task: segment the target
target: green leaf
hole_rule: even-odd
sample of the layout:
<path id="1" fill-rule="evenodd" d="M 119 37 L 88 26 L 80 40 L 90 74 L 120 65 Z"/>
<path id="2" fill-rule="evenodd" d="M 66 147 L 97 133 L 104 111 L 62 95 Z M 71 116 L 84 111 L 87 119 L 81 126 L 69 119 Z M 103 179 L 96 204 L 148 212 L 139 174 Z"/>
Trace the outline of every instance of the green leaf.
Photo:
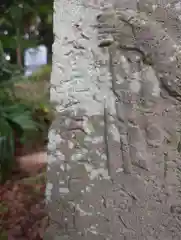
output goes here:
<path id="1" fill-rule="evenodd" d="M 7 35 L 1 35 L 1 41 L 3 45 L 4 48 L 15 49 L 17 48 L 17 43 L 15 37 L 11 37 Z"/>
<path id="2" fill-rule="evenodd" d="M 9 124 L 7 120 L 6 122 L 6 118 L 2 117 L 2 113 L 0 112 L 1 117 L 0 118 L 0 136 L 1 138 L 4 137 L 8 138 L 9 137 L 12 135 L 12 130 L 10 124 Z"/>
<path id="3" fill-rule="evenodd" d="M 20 23 L 21 19 L 22 21 L 23 12 L 23 8 L 22 8 L 17 5 L 11 5 L 11 6 L 8 10 L 8 12 L 12 18 L 15 22 L 15 24 L 18 23 Z"/>
<path id="4" fill-rule="evenodd" d="M 32 48 L 30 47 L 34 48 L 32 47 L 37 47 L 38 43 L 38 40 L 29 40 L 31 39 L 27 40 L 22 37 L 21 39 L 20 37 L 20 43 L 22 50 L 24 50 L 28 48 Z"/>
<path id="5" fill-rule="evenodd" d="M 5 25 L 11 27 L 12 27 L 12 25 L 11 21 L 7 19 L 8 18 L 4 16 L 0 18 L 0 26 Z"/>
<path id="6" fill-rule="evenodd" d="M 41 14 L 46 14 L 53 13 L 53 3 L 51 2 L 49 3 L 47 3 L 37 4 L 37 8 L 36 8 L 38 13 Z"/>
<path id="7" fill-rule="evenodd" d="M 33 131 L 37 130 L 37 126 L 35 122 L 32 118 L 31 113 L 24 104 L 15 104 L 11 106 L 0 106 L 0 114 L 2 114 L 6 119 L 10 125 L 16 126 L 24 131 L 26 131 L 33 130 Z"/>
<path id="8" fill-rule="evenodd" d="M 13 130 L 7 120 L 1 116 L 0 119 L 0 181 L 3 183 L 9 174 L 14 162 L 14 146 L 15 142 L 14 141 Z"/>
<path id="9" fill-rule="evenodd" d="M 22 114 L 22 115 L 17 116 L 19 115 L 17 115 L 13 117 L 13 115 L 11 121 L 18 125 L 19 125 L 19 127 L 24 131 L 34 130 L 33 131 L 37 130 L 37 126 L 35 122 L 33 121 L 29 115 Z"/>

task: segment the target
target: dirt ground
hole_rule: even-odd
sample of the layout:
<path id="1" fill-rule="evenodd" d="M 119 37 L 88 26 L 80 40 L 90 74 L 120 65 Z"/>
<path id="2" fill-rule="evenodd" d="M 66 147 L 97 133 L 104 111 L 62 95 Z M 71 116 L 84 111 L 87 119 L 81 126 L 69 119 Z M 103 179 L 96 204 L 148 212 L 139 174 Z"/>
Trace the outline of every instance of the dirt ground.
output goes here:
<path id="1" fill-rule="evenodd" d="M 46 152 L 38 152 L 26 156 L 22 156 L 17 159 L 19 164 L 20 168 L 18 172 L 12 174 L 11 179 L 4 184 L 0 186 L 0 239 L 16 240 L 39 240 L 43 239 L 43 235 L 46 228 L 48 224 L 48 219 L 44 195 L 46 183 Z"/>

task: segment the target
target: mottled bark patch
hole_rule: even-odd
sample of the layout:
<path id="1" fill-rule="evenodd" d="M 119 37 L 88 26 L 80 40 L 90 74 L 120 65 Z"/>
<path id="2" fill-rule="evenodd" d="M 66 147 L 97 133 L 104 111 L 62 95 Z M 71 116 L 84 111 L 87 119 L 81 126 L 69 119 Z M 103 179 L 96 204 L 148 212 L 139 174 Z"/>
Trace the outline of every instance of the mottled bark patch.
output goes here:
<path id="1" fill-rule="evenodd" d="M 113 7 L 110 1 L 105 2 L 93 1 L 87 4 L 80 4 L 74 1 L 55 4 L 57 10 L 55 17 L 57 39 L 55 40 L 54 67 L 52 78 L 52 100 L 56 100 L 58 114 L 50 130 L 48 149 L 49 158 L 47 192 L 47 199 L 52 223 L 49 231 L 54 239 L 110 239 L 180 239 L 179 203 L 180 197 L 180 157 L 177 151 L 177 144 L 179 140 L 180 118 L 180 111 L 178 101 L 180 97 L 180 47 L 176 32 L 172 30 L 177 21 L 179 14 L 173 3 L 161 4 L 147 0 L 138 4 L 134 1 L 116 1 Z M 167 11 L 172 20 L 165 18 Z"/>

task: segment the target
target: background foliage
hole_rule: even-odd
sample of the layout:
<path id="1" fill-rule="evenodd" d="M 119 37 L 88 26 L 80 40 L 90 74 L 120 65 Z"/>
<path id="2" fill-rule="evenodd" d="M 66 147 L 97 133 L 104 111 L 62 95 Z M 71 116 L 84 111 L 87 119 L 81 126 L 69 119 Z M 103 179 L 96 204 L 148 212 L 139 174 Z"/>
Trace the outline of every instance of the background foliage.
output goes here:
<path id="1" fill-rule="evenodd" d="M 52 1 L 44 0 L 7 0 L 1 3 L 0 12 L 0 181 L 5 181 L 11 172 L 14 165 L 17 149 L 17 142 L 22 146 L 26 145 L 29 142 L 34 142 L 42 132 L 44 138 L 47 133 L 47 129 L 52 118 L 52 106 L 49 105 L 48 82 L 51 71 L 51 65 L 46 66 L 29 78 L 25 78 L 23 75 L 23 52 L 28 47 L 33 47 L 39 44 L 44 44 L 48 47 L 50 59 L 51 59 L 51 48 L 53 39 L 52 26 Z M 7 62 L 7 57 L 8 53 L 11 59 Z M 38 17 L 41 21 L 37 22 Z"/>
<path id="2" fill-rule="evenodd" d="M 24 49 L 28 47 L 36 46 L 37 44 L 44 43 L 48 48 L 50 56 L 51 54 L 51 48 L 53 39 L 52 26 L 52 18 L 53 6 L 52 1 L 44 0 L 8 0 L 1 4 L 0 21 L 0 37 L 3 47 L 5 51 L 11 54 L 12 58 L 12 63 L 17 63 L 21 66 L 23 63 L 22 58 Z M 38 16 L 41 21 L 39 24 L 36 22 Z M 27 40 L 27 33 L 30 36 Z"/>

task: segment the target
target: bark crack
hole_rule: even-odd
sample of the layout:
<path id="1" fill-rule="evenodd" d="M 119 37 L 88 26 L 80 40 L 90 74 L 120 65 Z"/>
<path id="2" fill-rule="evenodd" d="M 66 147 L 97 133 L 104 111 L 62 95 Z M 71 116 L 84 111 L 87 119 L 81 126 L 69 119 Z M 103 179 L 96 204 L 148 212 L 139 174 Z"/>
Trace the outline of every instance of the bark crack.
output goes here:
<path id="1" fill-rule="evenodd" d="M 109 139 L 108 126 L 108 115 L 107 111 L 106 100 L 104 102 L 104 133 L 105 147 L 107 160 L 107 164 L 108 174 L 111 178 L 111 166 L 110 157 L 109 142 L 108 137 Z"/>
<path id="2" fill-rule="evenodd" d="M 130 174 L 132 171 L 132 165 L 129 151 L 128 140 L 128 134 L 126 129 L 122 134 L 119 126 L 120 140 L 120 148 L 122 156 L 123 167 L 124 173 Z M 112 90 L 115 96 L 116 97 L 117 97 L 115 105 L 121 103 L 122 101 L 121 96 L 117 93 L 116 88 L 116 82 L 114 74 L 112 56 L 111 50 L 109 47 L 109 65 L 110 71 L 112 78 L 111 77 L 112 85 Z M 123 123 L 126 128 L 127 129 L 128 129 L 126 121 L 124 118 L 122 118 L 118 112 L 117 108 L 116 107 L 116 112 L 117 118 L 119 121 L 119 122 Z"/>

